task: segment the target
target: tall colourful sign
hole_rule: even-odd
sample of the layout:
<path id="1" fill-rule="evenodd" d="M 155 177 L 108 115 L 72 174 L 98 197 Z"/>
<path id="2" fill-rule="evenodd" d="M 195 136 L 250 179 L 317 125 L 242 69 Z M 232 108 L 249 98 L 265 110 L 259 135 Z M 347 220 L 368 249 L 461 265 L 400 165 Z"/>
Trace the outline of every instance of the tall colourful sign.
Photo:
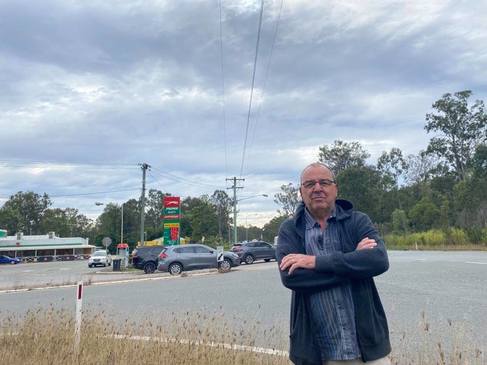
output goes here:
<path id="1" fill-rule="evenodd" d="M 180 218 L 181 214 L 180 205 L 180 197 L 173 197 L 164 197 L 163 204 L 163 210 L 162 214 L 164 231 L 164 245 L 178 245 L 180 242 Z"/>

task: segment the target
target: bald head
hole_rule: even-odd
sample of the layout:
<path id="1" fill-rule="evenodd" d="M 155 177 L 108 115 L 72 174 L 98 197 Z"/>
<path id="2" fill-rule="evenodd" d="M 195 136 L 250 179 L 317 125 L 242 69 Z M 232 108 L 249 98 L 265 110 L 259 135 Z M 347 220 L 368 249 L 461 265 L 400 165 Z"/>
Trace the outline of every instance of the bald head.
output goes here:
<path id="1" fill-rule="evenodd" d="M 312 168 L 320 168 L 324 169 L 329 172 L 330 175 L 332 180 L 336 180 L 333 172 L 328 166 L 323 163 L 319 162 L 315 162 L 306 166 L 302 171 L 300 177 L 300 185 L 303 181 L 303 176 L 305 175 L 306 171 Z"/>
<path id="2" fill-rule="evenodd" d="M 320 222 L 326 220 L 334 209 L 338 190 L 333 172 L 327 166 L 319 162 L 311 164 L 304 168 L 301 174 L 300 189 L 300 194 L 305 205 L 312 216 Z"/>

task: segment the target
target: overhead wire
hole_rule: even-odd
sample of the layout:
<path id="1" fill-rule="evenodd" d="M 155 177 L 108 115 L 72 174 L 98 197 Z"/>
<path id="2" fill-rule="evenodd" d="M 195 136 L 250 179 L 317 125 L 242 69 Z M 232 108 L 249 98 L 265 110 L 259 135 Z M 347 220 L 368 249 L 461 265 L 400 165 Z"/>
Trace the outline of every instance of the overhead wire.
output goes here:
<path id="1" fill-rule="evenodd" d="M 220 55 L 221 77 L 221 88 L 222 86 L 221 103 L 222 112 L 223 130 L 224 153 L 225 159 L 225 176 L 227 176 L 228 168 L 227 140 L 226 123 L 226 112 L 225 79 L 224 67 L 223 46 L 223 42 L 222 19 L 222 0 L 219 0 L 219 26 L 220 48 Z"/>
<path id="2" fill-rule="evenodd" d="M 275 43 L 277 38 L 281 16 L 283 5 L 284 0 L 281 0 L 277 18 L 272 39 L 271 44 L 270 52 L 266 68 L 264 78 L 262 89 L 262 94 L 266 93 L 265 92 L 270 71 L 271 64 L 274 51 Z M 261 114 L 261 109 L 262 103 L 259 103 L 255 114 L 253 128 L 252 133 L 252 137 L 250 140 L 249 147 L 252 146 L 255 139 L 255 134 L 257 129 L 257 125 Z"/>
<path id="3" fill-rule="evenodd" d="M 251 87 L 247 119 L 245 135 L 243 148 L 241 164 L 240 173 L 240 178 L 243 173 L 247 143 L 251 112 L 254 89 L 256 69 L 257 67 L 258 52 L 259 48 L 262 23 L 264 4 L 264 0 L 261 0 L 261 6 L 259 20 L 258 32 L 257 36 L 256 49 L 255 53 L 253 70 Z"/>
<path id="4" fill-rule="evenodd" d="M 161 176 L 167 178 L 171 179 L 180 183 L 188 184 L 196 186 L 200 186 L 216 188 L 222 189 L 223 187 L 219 185 L 210 184 L 202 182 L 199 182 L 192 180 L 167 172 L 161 170 L 152 166 L 153 170 Z"/>

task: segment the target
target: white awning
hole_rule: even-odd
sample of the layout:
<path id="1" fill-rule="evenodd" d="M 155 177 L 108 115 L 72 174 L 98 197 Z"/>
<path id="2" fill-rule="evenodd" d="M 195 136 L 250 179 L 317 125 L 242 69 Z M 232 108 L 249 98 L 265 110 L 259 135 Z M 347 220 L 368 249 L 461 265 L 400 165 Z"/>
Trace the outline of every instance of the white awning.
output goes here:
<path id="1" fill-rule="evenodd" d="M 57 245 L 55 246 L 44 246 L 26 247 L 22 246 L 16 247 L 0 247 L 0 251 L 31 251 L 38 250 L 36 251 L 43 250 L 51 250 L 72 249 L 76 249 L 95 248 L 95 246 L 93 245 Z"/>

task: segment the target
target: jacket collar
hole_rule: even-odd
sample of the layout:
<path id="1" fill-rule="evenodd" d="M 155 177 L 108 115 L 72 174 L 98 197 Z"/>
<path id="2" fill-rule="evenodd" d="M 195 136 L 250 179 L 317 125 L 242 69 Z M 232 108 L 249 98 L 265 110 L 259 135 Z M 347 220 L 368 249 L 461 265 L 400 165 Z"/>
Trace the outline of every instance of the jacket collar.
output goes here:
<path id="1" fill-rule="evenodd" d="M 346 200 L 342 199 L 337 199 L 335 202 L 335 213 L 337 221 L 340 221 L 348 218 L 351 216 L 353 205 L 352 203 Z M 292 219 L 297 229 L 298 234 L 304 237 L 305 219 L 305 206 L 302 201 L 298 206 Z"/>

